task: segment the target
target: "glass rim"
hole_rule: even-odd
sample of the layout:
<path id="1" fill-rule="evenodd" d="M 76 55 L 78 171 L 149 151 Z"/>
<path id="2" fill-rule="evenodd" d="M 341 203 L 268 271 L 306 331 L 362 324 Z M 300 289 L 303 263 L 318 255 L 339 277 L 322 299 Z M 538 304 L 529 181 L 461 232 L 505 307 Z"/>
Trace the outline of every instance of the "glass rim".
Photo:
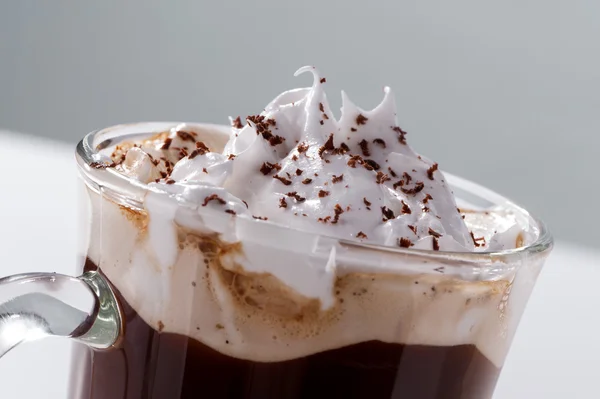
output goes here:
<path id="1" fill-rule="evenodd" d="M 513 263 L 528 255 L 546 252 L 552 248 L 554 240 L 545 223 L 540 219 L 532 215 L 528 211 L 507 198 L 486 187 L 448 172 L 442 171 L 448 183 L 452 186 L 459 187 L 473 195 L 506 207 L 530 218 L 536 225 L 538 236 L 532 243 L 520 247 L 496 251 L 481 251 L 477 252 L 461 251 L 449 251 L 395 247 L 386 245 L 364 243 L 323 234 L 313 234 L 319 238 L 330 239 L 349 249 L 358 249 L 396 254 L 483 264 L 499 262 Z M 138 181 L 110 168 L 95 168 L 93 164 L 102 161 L 101 150 L 111 145 L 110 139 L 108 144 L 102 143 L 96 145 L 95 140 L 99 135 L 120 130 L 146 126 L 163 126 L 168 129 L 161 130 L 142 129 L 132 135 L 156 134 L 181 124 L 213 130 L 222 133 L 229 133 L 230 126 L 216 124 L 189 122 L 139 122 L 137 123 L 121 124 L 95 130 L 85 135 L 76 146 L 76 160 L 80 171 L 87 184 L 91 183 L 96 187 L 109 188 L 117 193 L 119 198 L 134 208 L 143 209 L 143 201 L 132 198 L 131 193 L 138 193 L 142 199 L 147 192 L 166 193 Z M 281 229 L 305 233 L 306 231 L 277 223 L 247 218 L 249 222 L 259 224 L 266 223 Z M 179 205 L 192 209 L 197 209 L 199 205 L 170 195 Z M 216 212 L 206 208 L 205 212 Z M 113 137 L 122 137 L 117 134 Z"/>

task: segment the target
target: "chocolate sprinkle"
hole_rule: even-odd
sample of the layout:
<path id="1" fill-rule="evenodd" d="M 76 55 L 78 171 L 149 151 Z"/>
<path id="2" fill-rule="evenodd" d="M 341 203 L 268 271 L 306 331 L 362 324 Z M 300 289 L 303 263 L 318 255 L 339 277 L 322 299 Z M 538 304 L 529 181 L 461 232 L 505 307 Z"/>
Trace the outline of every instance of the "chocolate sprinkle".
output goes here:
<path id="1" fill-rule="evenodd" d="M 340 205 L 338 204 L 337 203 L 334 207 L 334 218 L 332 222 L 330 223 L 334 224 L 338 223 L 340 215 L 344 213 L 344 211 Z"/>
<path id="2" fill-rule="evenodd" d="M 365 157 L 370 156 L 370 152 L 368 147 L 368 143 L 365 138 L 363 140 L 359 142 L 359 145 L 363 154 Z"/>
<path id="3" fill-rule="evenodd" d="M 342 174 L 339 176 L 333 175 L 332 182 L 333 183 L 338 183 L 343 181 L 343 179 L 344 175 Z"/>
<path id="4" fill-rule="evenodd" d="M 287 208 L 287 203 L 285 199 L 285 197 L 282 197 L 279 201 L 279 207 L 282 208 Z"/>
<path id="5" fill-rule="evenodd" d="M 378 173 L 377 171 L 376 181 L 378 184 L 382 184 L 387 181 L 391 180 L 392 179 L 387 176 L 389 175 L 382 173 L 384 172 L 379 171 Z"/>
<path id="6" fill-rule="evenodd" d="M 318 153 L 321 158 L 323 158 L 323 153 L 326 151 L 330 151 L 334 149 L 333 138 L 333 133 L 331 133 L 324 145 L 319 148 L 319 152 Z"/>
<path id="7" fill-rule="evenodd" d="M 373 140 L 373 143 L 381 145 L 384 149 L 386 148 L 386 144 L 384 140 L 380 138 L 377 138 Z"/>
<path id="8" fill-rule="evenodd" d="M 359 125 L 365 125 L 368 120 L 368 118 L 361 114 L 359 114 L 356 118 L 356 124 Z"/>
<path id="9" fill-rule="evenodd" d="M 179 137 L 184 141 L 188 141 L 195 142 L 195 140 L 194 136 L 190 133 L 183 131 L 179 131 L 176 133 L 178 137 Z"/>
<path id="10" fill-rule="evenodd" d="M 411 240 L 405 237 L 403 237 L 398 239 L 398 246 L 405 248 L 408 248 L 414 245 Z"/>
<path id="11" fill-rule="evenodd" d="M 237 129 L 242 129 L 243 127 L 243 123 L 242 125 L 240 116 L 237 116 L 232 122 L 232 126 Z"/>
<path id="12" fill-rule="evenodd" d="M 427 170 L 427 175 L 430 180 L 434 180 L 433 175 L 433 174 L 437 169 L 438 171 L 438 165 L 439 164 L 435 163 Z"/>
<path id="13" fill-rule="evenodd" d="M 401 199 L 402 207 L 402 211 L 401 209 L 402 214 L 411 214 L 411 210 L 408 204 L 407 204 L 402 200 Z"/>
<path id="14" fill-rule="evenodd" d="M 429 227 L 428 232 L 429 234 L 436 238 L 439 238 L 443 235 L 430 228 Z"/>
<path id="15" fill-rule="evenodd" d="M 162 146 L 161 147 L 162 150 L 168 150 L 172 142 L 172 138 L 168 137 L 167 137 L 164 142 Z"/>
<path id="16" fill-rule="evenodd" d="M 400 127 L 396 126 L 392 126 L 392 130 L 398 133 L 398 139 L 401 144 L 406 144 L 406 140 L 405 137 L 407 133 L 408 132 L 403 131 Z"/>
<path id="17" fill-rule="evenodd" d="M 293 198 L 298 202 L 303 202 L 307 199 L 298 195 L 296 191 L 293 192 L 288 192 L 286 195 Z"/>
<path id="18" fill-rule="evenodd" d="M 307 151 L 309 147 L 309 145 L 303 142 L 303 143 L 298 144 L 298 151 L 299 153 L 303 153 Z"/>
<path id="19" fill-rule="evenodd" d="M 327 196 L 331 193 L 328 191 L 324 190 L 320 190 L 318 194 L 319 197 L 322 198 Z"/>
<path id="20" fill-rule="evenodd" d="M 380 169 L 380 165 L 378 163 L 371 159 L 366 159 L 365 161 L 364 159 L 365 167 L 369 170 L 378 170 Z M 370 168 L 372 169 L 369 169 Z"/>
<path id="21" fill-rule="evenodd" d="M 470 232 L 470 234 L 475 246 L 478 247 L 484 246 L 486 243 L 485 237 L 480 237 L 476 238 L 473 233 L 474 232 Z"/>
<path id="22" fill-rule="evenodd" d="M 410 195 L 415 195 L 424 189 L 424 184 L 421 182 L 416 182 L 414 187 L 409 189 L 404 187 L 401 187 L 400 190 L 404 193 Z"/>
<path id="23" fill-rule="evenodd" d="M 212 195 L 205 197 L 204 201 L 202 205 L 203 206 L 207 206 L 209 202 L 213 201 L 217 201 L 218 203 L 222 205 L 226 204 L 226 201 L 224 200 L 216 194 L 212 194 Z"/>
<path id="24" fill-rule="evenodd" d="M 288 186 L 292 184 L 291 180 L 287 179 L 284 177 L 280 176 L 276 174 L 272 177 L 278 180 L 285 185 Z"/>
<path id="25" fill-rule="evenodd" d="M 381 209 L 384 218 L 383 220 L 384 222 L 388 220 L 395 219 L 395 215 L 393 211 L 385 206 L 381 207 Z"/>

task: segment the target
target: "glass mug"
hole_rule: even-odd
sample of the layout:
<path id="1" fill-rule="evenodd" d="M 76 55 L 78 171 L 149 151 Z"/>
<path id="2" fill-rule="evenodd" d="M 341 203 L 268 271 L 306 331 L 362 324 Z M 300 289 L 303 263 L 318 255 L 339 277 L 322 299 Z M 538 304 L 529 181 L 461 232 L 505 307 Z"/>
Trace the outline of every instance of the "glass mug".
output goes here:
<path id="1" fill-rule="evenodd" d="M 86 224 L 80 278 L 40 272 L 0 278 L 0 356 L 21 342 L 48 336 L 69 337 L 77 343 L 73 353 L 69 397 L 102 399 L 173 398 L 343 398 L 490 399 L 509 347 L 538 275 L 552 247 L 552 239 L 543 223 L 500 195 L 458 177 L 444 173 L 471 228 L 475 229 L 479 215 L 509 213 L 537 235 L 530 245 L 500 252 L 458 253 L 375 246 L 320 236 L 257 220 L 236 217 L 159 193 L 100 164 L 100 153 L 119 143 L 170 130 L 177 123 L 143 123 L 115 126 L 88 134 L 77 146 L 76 158 L 85 192 L 81 216 Z M 325 312 L 311 300 L 289 289 L 275 277 L 235 267 L 240 256 L 256 262 L 280 262 L 279 267 L 306 272 L 314 269 L 314 265 L 335 262 L 335 304 Z M 225 145 L 229 127 L 194 123 L 190 128 L 212 134 L 211 148 Z M 363 264 L 378 272 L 355 272 Z M 152 244 L 157 236 L 162 248 Z"/>

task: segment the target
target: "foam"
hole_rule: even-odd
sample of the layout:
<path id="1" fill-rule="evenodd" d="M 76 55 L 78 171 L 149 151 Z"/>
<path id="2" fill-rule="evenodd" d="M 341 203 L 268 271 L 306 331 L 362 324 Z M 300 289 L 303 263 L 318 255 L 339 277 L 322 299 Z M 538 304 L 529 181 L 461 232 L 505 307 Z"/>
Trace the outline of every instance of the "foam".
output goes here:
<path id="1" fill-rule="evenodd" d="M 497 366 L 501 367 L 519 318 L 541 264 L 533 259 L 516 274 L 513 269 L 490 281 L 470 281 L 463 276 L 431 271 L 441 266 L 451 269 L 450 265 L 432 264 L 416 257 L 396 256 L 378 259 L 369 253 L 361 257 L 359 252 L 345 254 L 343 248 L 313 236 L 312 243 L 301 243 L 298 235 L 282 236 L 280 231 L 278 240 L 246 239 L 238 241 L 214 230 L 233 228 L 226 222 L 203 219 L 200 214 L 177 214 L 182 210 L 176 206 L 159 211 L 155 202 L 151 218 L 146 211 L 126 208 L 89 189 L 92 210 L 88 256 L 98 265 L 145 322 L 158 330 L 186 335 L 224 354 L 245 359 L 268 362 L 286 360 L 369 340 L 408 344 L 439 345 L 473 344 Z M 331 279 L 331 305 L 324 308 L 318 296 L 304 295 L 272 274 L 261 270 L 288 267 L 303 272 L 319 270 L 315 278 Z M 175 256 L 167 259 L 161 253 L 165 245 L 172 246 Z M 165 220 L 174 225 L 174 230 L 163 230 Z M 160 240 L 162 247 L 155 246 L 155 240 Z M 328 277 L 318 274 L 328 270 Z M 185 221 L 184 226 L 172 220 Z M 501 216 L 486 215 L 495 219 Z"/>

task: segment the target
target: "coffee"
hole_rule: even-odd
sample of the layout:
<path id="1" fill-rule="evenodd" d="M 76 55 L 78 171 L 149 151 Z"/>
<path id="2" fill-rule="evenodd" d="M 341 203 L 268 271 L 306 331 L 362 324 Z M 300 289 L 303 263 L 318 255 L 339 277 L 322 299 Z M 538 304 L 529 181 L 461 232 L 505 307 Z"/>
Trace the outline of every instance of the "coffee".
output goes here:
<path id="1" fill-rule="evenodd" d="M 291 360 L 276 362 L 255 362 L 225 355 L 191 338 L 178 334 L 158 332 L 143 321 L 122 296 L 118 295 L 125 314 L 125 334 L 118 348 L 102 351 L 94 351 L 84 346 L 74 349 L 77 360 L 86 359 L 76 375 L 85 377 L 86 381 L 77 385 L 79 390 L 73 397 L 96 399 L 180 398 L 244 399 L 287 398 L 292 399 L 330 397 L 381 399 L 410 398 L 435 399 L 483 399 L 491 397 L 500 369 L 494 365 L 473 345 L 436 346 L 424 345 L 407 345 L 368 341 Z M 96 266 L 88 258 L 86 270 L 97 270 Z"/>

